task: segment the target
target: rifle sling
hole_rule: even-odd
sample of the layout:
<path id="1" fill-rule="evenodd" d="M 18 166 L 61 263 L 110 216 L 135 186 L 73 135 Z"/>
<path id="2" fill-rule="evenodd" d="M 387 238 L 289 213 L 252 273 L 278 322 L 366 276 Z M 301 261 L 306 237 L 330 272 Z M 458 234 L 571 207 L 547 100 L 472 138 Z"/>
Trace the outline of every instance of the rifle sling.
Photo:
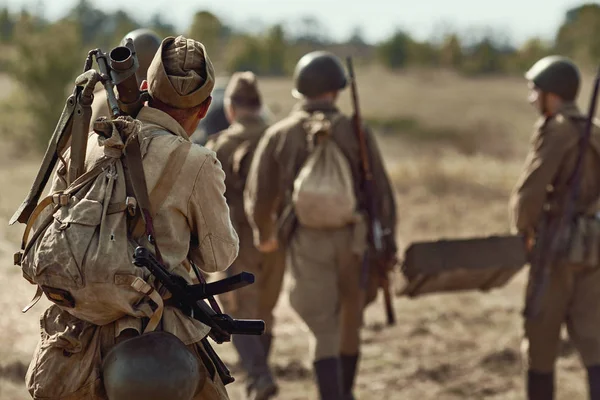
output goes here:
<path id="1" fill-rule="evenodd" d="M 152 218 L 152 210 L 143 168 L 142 158 L 139 139 L 137 135 L 128 140 L 125 150 L 125 158 L 127 162 L 127 169 L 134 194 L 145 225 L 145 232 L 150 242 L 154 245 L 156 256 L 160 263 L 164 262 L 157 243 Z"/>
<path id="2" fill-rule="evenodd" d="M 50 140 L 41 165 L 34 182 L 26 198 L 11 218 L 9 222 L 10 226 L 16 222 L 26 223 L 33 212 L 42 193 L 58 160 L 60 154 L 70 138 L 72 129 L 72 118 L 77 101 L 75 95 L 71 95 L 67 100 L 53 134 Z"/>

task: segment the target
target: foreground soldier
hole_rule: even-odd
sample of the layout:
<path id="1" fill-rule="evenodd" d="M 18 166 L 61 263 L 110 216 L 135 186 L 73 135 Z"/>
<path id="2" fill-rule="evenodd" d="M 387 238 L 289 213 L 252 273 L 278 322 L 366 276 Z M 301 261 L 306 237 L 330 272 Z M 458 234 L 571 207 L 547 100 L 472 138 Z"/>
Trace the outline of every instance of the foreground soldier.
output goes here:
<path id="1" fill-rule="evenodd" d="M 272 344 L 273 312 L 281 289 L 285 267 L 285 256 L 281 249 L 262 255 L 255 247 L 253 243 L 252 229 L 244 212 L 243 193 L 251 163 L 257 145 L 267 126 L 261 115 L 262 100 L 257 86 L 256 77 L 250 72 L 234 73 L 226 89 L 224 98 L 225 112 L 231 126 L 218 134 L 216 142 L 212 145 L 207 143 L 207 147 L 215 151 L 223 167 L 226 177 L 225 181 L 226 187 L 225 197 L 231 210 L 232 220 L 240 239 L 240 252 L 238 258 L 227 272 L 232 275 L 244 271 L 253 273 L 256 280 L 254 284 L 232 293 L 234 305 L 230 312 L 235 315 L 264 320 L 266 324 L 266 331 L 262 336 L 234 335 L 232 341 L 240 357 L 242 365 L 248 375 L 247 390 L 248 398 L 259 400 L 270 398 L 278 392 L 272 373 L 268 365 L 268 358 Z"/>
<path id="2" fill-rule="evenodd" d="M 528 365 L 527 388 L 528 398 L 532 400 L 549 400 L 554 398 L 554 370 L 560 343 L 561 327 L 565 322 L 571 339 L 579 353 L 588 373 L 590 399 L 600 400 L 600 267 L 597 251 L 600 239 L 599 223 L 595 216 L 599 210 L 597 202 L 600 196 L 600 128 L 593 126 L 590 144 L 584 154 L 579 197 L 575 207 L 578 216 L 576 221 L 572 221 L 575 228 L 571 233 L 569 255 L 574 250 L 574 246 L 582 246 L 577 253 L 588 254 L 590 258 L 576 263 L 570 257 L 552 266 L 548 286 L 541 300 L 541 311 L 538 317 L 525 319 L 525 344 Z M 567 59 L 551 55 L 538 61 L 526 74 L 531 90 L 529 100 L 541 115 L 531 140 L 531 147 L 521 176 L 511 197 L 512 221 L 517 230 L 531 242 L 540 234 L 537 230 L 543 213 L 548 212 L 552 215 L 560 215 L 578 156 L 578 143 L 584 129 L 586 116 L 581 113 L 575 103 L 580 83 L 580 76 L 577 67 Z M 575 237 L 584 237 L 586 243 L 576 243 Z M 532 277 L 530 276 L 528 294 L 532 289 Z"/>
<path id="3" fill-rule="evenodd" d="M 154 32 L 148 29 L 137 29 L 130 32 L 123 37 L 120 45 L 124 45 L 126 38 L 132 38 L 139 64 L 139 68 L 136 72 L 136 77 L 140 86 L 143 81 L 147 79 L 147 71 L 161 43 L 161 38 Z M 93 123 L 99 117 L 109 117 L 109 111 L 106 97 L 106 93 L 102 85 L 98 85 L 98 87 L 94 92 L 94 100 L 92 104 L 92 116 L 90 120 L 90 131 L 93 130 Z"/>
<path id="4" fill-rule="evenodd" d="M 339 112 L 335 105 L 339 92 L 347 86 L 346 74 L 340 61 L 335 55 L 325 52 L 313 52 L 304 56 L 296 66 L 294 95 L 301 100 L 290 116 L 268 129 L 259 145 L 251 167 L 246 189 L 247 213 L 254 230 L 256 246 L 263 252 L 270 252 L 278 247 L 276 213 L 281 204 L 294 204 L 295 213 L 299 216 L 295 187 L 303 186 L 296 180 L 310 154 L 310 149 L 323 143 L 313 133 L 326 132 L 325 139 L 335 154 L 336 161 L 345 172 L 339 177 L 348 178 L 349 190 L 355 201 L 352 218 L 340 227 L 325 229 L 312 228 L 300 222 L 289 239 L 288 260 L 294 280 L 290 295 L 290 303 L 307 325 L 313 336 L 311 343 L 314 369 L 321 399 L 353 399 L 352 390 L 358 363 L 363 304 L 360 288 L 361 263 L 367 244 L 366 226 L 364 219 L 365 197 L 361 190 L 361 162 L 359 154 L 359 143 L 350 119 Z M 383 229 L 395 232 L 395 211 L 392 191 L 374 140 L 369 133 L 367 139 L 376 187 L 376 197 L 385 225 Z M 337 176 L 322 176 L 333 185 L 341 183 Z M 326 213 L 313 216 L 315 220 L 328 220 Z M 337 214 L 334 205 L 330 214 Z"/>
<path id="5" fill-rule="evenodd" d="M 179 36 L 166 38 L 154 58 L 142 87 L 148 89 L 151 100 L 137 115 L 143 126 L 139 133 L 140 151 L 143 158 L 143 169 L 153 209 L 154 225 L 163 260 L 170 270 L 190 281 L 188 256 L 206 272 L 224 271 L 238 254 L 238 237 L 232 225 L 224 195 L 224 173 L 213 153 L 199 146 L 192 145 L 188 138 L 207 111 L 214 82 L 213 68 L 202 43 Z M 154 306 L 145 297 L 133 310 L 138 313 L 148 310 L 148 318 L 130 314 L 113 322 L 99 326 L 76 318 L 70 313 L 77 310 L 77 303 L 70 304 L 71 312 L 64 311 L 56 305 L 51 306 L 42 317 L 42 338 L 27 374 L 28 389 L 34 398 L 91 399 L 125 400 L 132 399 L 229 399 L 223 383 L 215 372 L 215 364 L 201 341 L 209 332 L 209 328 L 181 311 L 166 300 L 157 332 L 145 333 L 149 326 L 157 322 L 154 317 L 163 304 L 151 288 L 146 293 L 153 300 Z M 119 147 L 110 147 L 112 136 L 100 145 L 89 141 L 87 165 L 88 169 L 99 159 L 113 156 Z M 122 293 L 110 286 L 121 284 L 115 274 L 115 282 L 105 282 L 106 290 L 96 292 L 86 303 L 108 304 L 111 293 Z M 69 216 L 71 226 L 93 224 L 93 213 Z M 59 168 L 53 186 L 53 193 L 64 188 L 65 168 Z M 132 236 L 144 247 L 153 248 L 144 235 L 137 235 L 135 228 Z M 128 201 L 127 208 L 109 207 L 108 213 L 125 213 L 133 203 Z M 49 288 L 51 295 L 69 300 L 70 294 Z M 90 199 L 77 204 L 92 206 L 91 211 L 98 210 Z M 172 159 L 176 159 L 180 167 L 177 172 L 170 168 Z M 120 124 L 119 129 L 129 129 L 136 121 Z M 96 127 L 103 125 L 117 127 L 117 122 L 100 122 Z M 61 228 L 68 236 L 70 228 L 66 222 Z M 116 255 L 108 254 L 105 260 Z M 76 249 L 83 254 L 86 249 Z"/>

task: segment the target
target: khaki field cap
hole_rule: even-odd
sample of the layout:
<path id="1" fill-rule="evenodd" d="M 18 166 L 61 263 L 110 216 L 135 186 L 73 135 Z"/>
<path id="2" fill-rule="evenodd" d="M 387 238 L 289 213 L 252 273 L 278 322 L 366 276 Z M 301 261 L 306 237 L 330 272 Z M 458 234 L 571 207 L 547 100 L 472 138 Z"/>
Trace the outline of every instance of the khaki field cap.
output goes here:
<path id="1" fill-rule="evenodd" d="M 253 73 L 248 71 L 249 72 L 237 72 L 233 74 L 227 87 L 223 97 L 235 105 L 254 107 L 252 106 L 260 107 L 261 103 L 261 97 L 258 90 L 256 77 Z"/>
<path id="2" fill-rule="evenodd" d="M 168 37 L 164 39 L 151 64 L 148 71 L 148 89 L 150 96 L 172 107 L 182 109 L 192 108 L 201 104 L 210 96 L 214 86 L 214 68 L 202 43 L 182 36 L 175 37 Z"/>

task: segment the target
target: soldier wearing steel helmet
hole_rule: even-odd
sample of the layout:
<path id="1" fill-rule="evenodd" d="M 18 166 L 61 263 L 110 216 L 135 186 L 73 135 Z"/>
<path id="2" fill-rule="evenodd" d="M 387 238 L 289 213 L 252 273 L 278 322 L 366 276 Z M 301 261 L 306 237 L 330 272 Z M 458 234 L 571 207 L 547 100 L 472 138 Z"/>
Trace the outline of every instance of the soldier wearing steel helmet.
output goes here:
<path id="1" fill-rule="evenodd" d="M 127 38 L 132 38 L 139 64 L 139 67 L 135 74 L 139 85 L 146 79 L 147 72 L 156 52 L 160 46 L 162 39 L 154 32 L 148 29 L 141 28 L 132 31 L 125 35 L 119 45 L 124 45 Z M 109 110 L 106 97 L 106 93 L 102 85 L 98 84 L 97 88 L 94 93 L 94 100 L 92 104 L 92 116 L 90 120 L 90 132 L 92 129 L 93 123 L 100 116 L 109 117 Z"/>
<path id="2" fill-rule="evenodd" d="M 590 399 L 600 400 L 600 263 L 595 250 L 598 246 L 600 227 L 597 217 L 600 195 L 600 128 L 594 123 L 589 145 L 584 155 L 579 197 L 575 205 L 577 216 L 573 226 L 565 259 L 552 267 L 548 287 L 541 301 L 541 311 L 538 317 L 526 319 L 524 325 L 525 334 L 523 346 L 527 370 L 527 397 L 532 400 L 554 399 L 554 372 L 560 341 L 561 328 L 565 323 L 571 339 L 579 353 L 588 373 Z M 584 128 L 586 116 L 581 113 L 576 103 L 580 85 L 580 72 L 570 59 L 558 56 L 548 56 L 535 63 L 525 75 L 529 83 L 529 101 L 540 115 L 531 140 L 531 147 L 522 173 L 512 194 L 510 203 L 513 228 L 528 238 L 528 244 L 533 245 L 542 214 L 547 212 L 560 214 L 567 190 L 578 156 L 578 143 Z M 583 262 L 576 261 L 575 253 L 584 256 Z M 527 291 L 532 289 L 531 276 Z"/>
<path id="3" fill-rule="evenodd" d="M 354 132 L 351 118 L 342 114 L 335 105 L 340 92 L 347 86 L 346 72 L 338 57 L 328 52 L 318 51 L 307 54 L 300 59 L 295 69 L 293 94 L 299 101 L 289 116 L 269 128 L 259 143 L 251 167 L 245 190 L 245 209 L 254 232 L 254 242 L 261 252 L 272 252 L 279 247 L 282 236 L 277 228 L 287 225 L 276 220 L 277 210 L 290 204 L 295 181 L 311 151 L 305 123 L 318 114 L 331 122 L 330 139 L 334 141 L 348 163 L 352 188 L 357 201 L 356 213 L 358 217 L 344 226 L 327 230 L 310 228 L 297 222 L 286 241 L 287 262 L 293 278 L 293 284 L 290 293 L 290 304 L 311 331 L 311 354 L 320 398 L 325 400 L 354 399 L 352 392 L 360 354 L 360 330 L 362 319 L 363 302 L 360 287 L 361 264 L 367 244 L 365 217 L 365 197 L 361 190 L 361 167 L 358 139 Z M 376 189 L 375 196 L 385 224 L 383 228 L 395 233 L 395 205 L 392 190 L 373 136 L 367 130 L 366 134 Z"/>

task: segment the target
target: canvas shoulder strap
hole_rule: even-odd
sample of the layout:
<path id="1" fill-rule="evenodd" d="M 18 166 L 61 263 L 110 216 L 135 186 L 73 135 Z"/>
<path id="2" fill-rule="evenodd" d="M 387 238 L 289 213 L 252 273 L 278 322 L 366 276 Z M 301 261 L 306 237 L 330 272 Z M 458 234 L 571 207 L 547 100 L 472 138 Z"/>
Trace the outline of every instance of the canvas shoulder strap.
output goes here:
<path id="1" fill-rule="evenodd" d="M 155 246 L 156 255 L 159 261 L 164 262 L 157 243 L 153 223 L 153 219 L 170 192 L 183 166 L 192 145 L 192 142 L 185 142 L 179 146 L 170 154 L 162 174 L 153 190 L 151 194 L 149 194 L 144 172 L 139 138 L 135 137 L 130 140 L 126 147 L 125 154 L 128 170 L 129 180 L 139 208 L 141 217 L 134 225 L 133 233 L 133 237 L 137 238 L 144 234 L 148 237 L 150 242 Z"/>

